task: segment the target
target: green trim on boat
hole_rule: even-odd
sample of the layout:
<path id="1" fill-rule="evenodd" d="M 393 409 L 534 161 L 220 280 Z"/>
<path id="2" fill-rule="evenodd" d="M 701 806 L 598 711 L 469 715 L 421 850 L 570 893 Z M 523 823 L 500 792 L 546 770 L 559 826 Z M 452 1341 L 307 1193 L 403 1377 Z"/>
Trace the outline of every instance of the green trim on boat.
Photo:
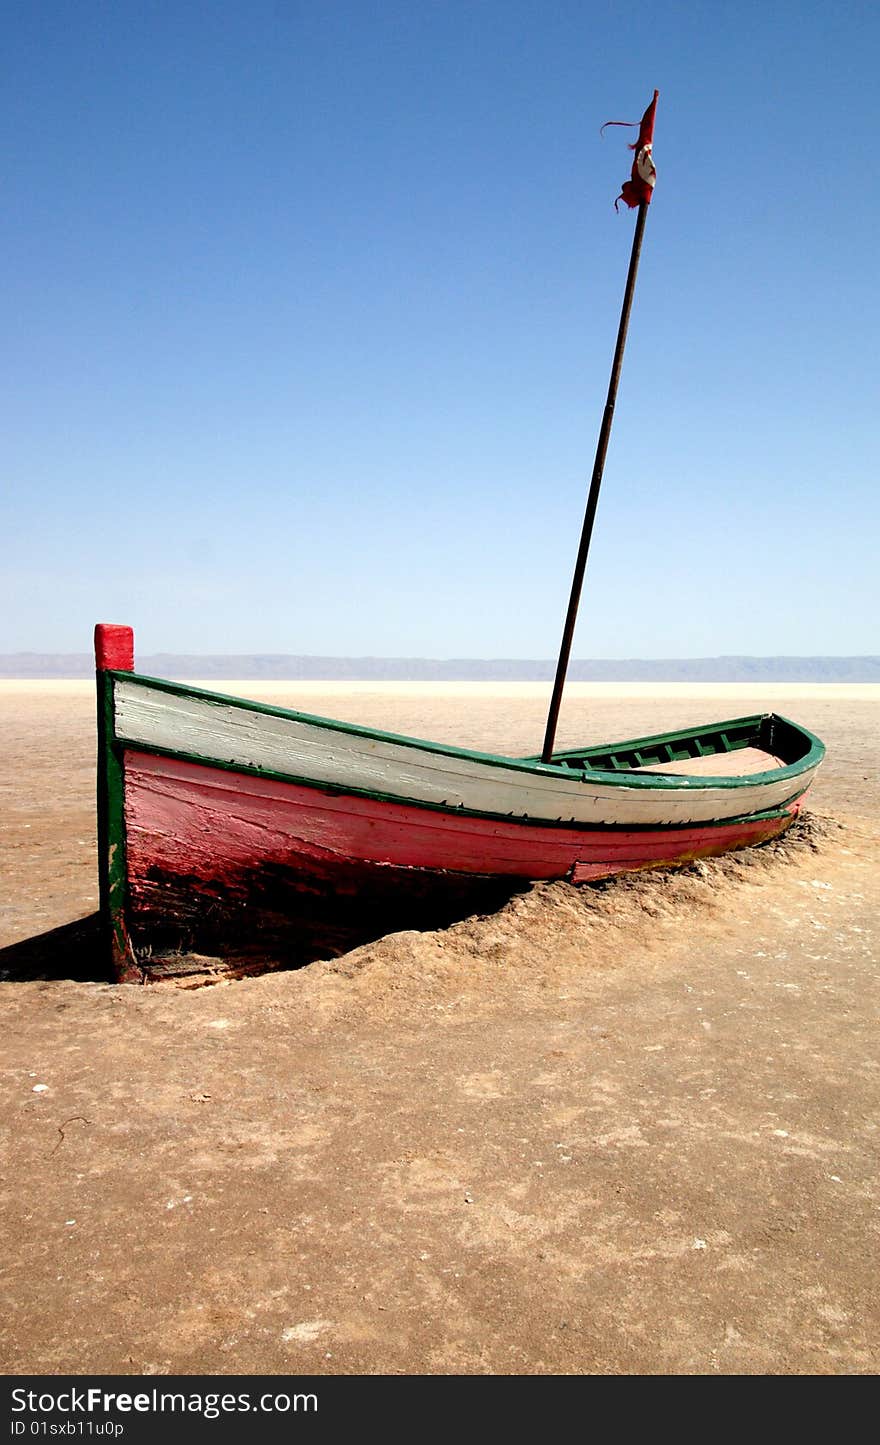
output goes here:
<path id="1" fill-rule="evenodd" d="M 803 771 L 820 763 L 825 755 L 825 747 L 821 740 L 800 725 L 778 714 L 769 713 L 724 721 L 698 728 L 679 730 L 626 741 L 581 749 L 570 749 L 554 754 L 554 764 L 591 774 L 610 768 L 647 768 L 672 762 L 725 754 L 753 746 L 782 757 L 795 751 L 799 754 L 788 766 Z M 778 778 L 786 772 L 786 768 L 755 774 L 746 774 L 732 780 L 739 784 L 742 778 L 754 782 L 768 778 Z M 726 780 L 701 774 L 696 776 L 718 786 Z M 540 761 L 535 755 L 521 760 L 534 764 Z"/>
<path id="2" fill-rule="evenodd" d="M 350 796 L 455 816 L 494 822 L 511 823 L 528 827 L 552 828 L 594 832 L 633 832 L 674 831 L 697 828 L 725 827 L 781 817 L 806 789 L 801 788 L 774 808 L 741 815 L 719 817 L 707 820 L 677 822 L 625 823 L 592 822 L 560 817 L 554 819 L 513 813 L 497 813 L 407 797 L 355 786 L 330 783 L 244 763 L 219 760 L 187 750 L 150 745 L 120 737 L 124 747 L 133 752 L 196 764 L 229 773 L 251 776 L 285 784 L 306 787 L 328 796 Z"/>
<path id="3" fill-rule="evenodd" d="M 262 715 L 285 719 L 352 736 L 385 742 L 443 756 L 456 757 L 512 771 L 606 784 L 622 788 L 658 791 L 690 791 L 709 788 L 730 790 L 792 780 L 819 765 L 825 753 L 824 744 L 813 734 L 777 714 L 761 714 L 698 728 L 685 729 L 613 745 L 574 750 L 554 756 L 554 762 L 545 765 L 535 758 L 511 758 L 429 741 L 356 725 L 131 672 L 107 673 L 116 680 L 144 685 L 180 698 L 191 698 L 211 704 L 229 706 Z M 782 732 L 782 741 L 802 747 L 804 754 L 782 768 L 738 776 L 636 773 L 620 762 L 604 768 L 593 767 L 587 760 L 594 756 L 602 759 L 619 758 L 638 749 L 645 750 L 654 745 L 725 733 L 731 735 L 749 728 L 756 743 L 765 735 L 777 746 L 776 731 Z M 568 758 L 584 761 L 587 765 L 578 767 L 564 761 Z M 124 739 L 133 746 L 142 746 L 135 739 Z M 733 749 L 712 747 L 711 753 Z"/>
<path id="4" fill-rule="evenodd" d="M 100 912 L 107 938 L 113 968 L 119 980 L 123 981 L 135 974 L 126 926 L 126 909 L 128 901 L 128 889 L 124 803 L 124 765 L 114 723 L 114 674 L 100 669 L 96 674 L 98 743 L 97 754 L 97 816 Z"/>

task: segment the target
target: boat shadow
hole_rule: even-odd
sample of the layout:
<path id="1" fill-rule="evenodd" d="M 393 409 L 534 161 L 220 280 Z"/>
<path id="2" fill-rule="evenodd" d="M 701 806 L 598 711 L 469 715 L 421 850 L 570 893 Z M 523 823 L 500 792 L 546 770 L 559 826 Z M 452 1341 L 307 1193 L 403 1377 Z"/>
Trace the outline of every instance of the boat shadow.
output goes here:
<path id="1" fill-rule="evenodd" d="M 339 957 L 352 949 L 404 929 L 422 932 L 442 929 L 472 916 L 490 914 L 504 906 L 520 887 L 497 886 L 454 896 L 432 904 L 424 900 L 401 905 L 385 900 L 348 912 L 335 900 L 331 909 L 292 907 L 263 917 L 263 927 L 254 932 L 252 923 L 242 928 L 238 919 L 221 909 L 199 920 L 202 926 L 169 933 L 164 939 L 156 929 L 151 945 L 135 938 L 137 963 L 146 981 L 231 978 L 281 971 L 295 971 L 317 961 Z M 100 913 L 95 912 L 0 949 L 0 983 L 69 981 L 83 983 L 113 983 L 108 957 Z"/>
<path id="2" fill-rule="evenodd" d="M 142 913 L 130 935 L 138 965 L 146 982 L 180 979 L 240 978 L 264 973 L 295 971 L 316 962 L 337 958 L 358 947 L 402 931 L 427 932 L 441 930 L 465 919 L 495 913 L 523 888 L 521 884 L 499 879 L 465 887 L 448 882 L 440 896 L 383 896 L 370 889 L 361 894 L 307 897 L 299 889 L 287 889 L 268 867 L 242 890 L 246 903 L 235 891 L 223 890 L 210 900 L 196 889 L 178 890 L 170 909 L 171 889 L 167 879 L 159 897 L 166 915 Z"/>
<path id="3" fill-rule="evenodd" d="M 68 980 L 76 982 L 111 982 L 111 975 L 105 960 L 100 915 L 96 912 L 0 949 L 0 982 L 30 982 Z"/>

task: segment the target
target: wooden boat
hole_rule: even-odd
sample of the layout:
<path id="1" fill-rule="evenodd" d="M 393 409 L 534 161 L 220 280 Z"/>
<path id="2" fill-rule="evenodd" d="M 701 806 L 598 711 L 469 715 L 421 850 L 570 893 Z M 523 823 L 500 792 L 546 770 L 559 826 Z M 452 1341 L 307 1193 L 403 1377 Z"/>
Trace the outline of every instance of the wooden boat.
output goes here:
<path id="1" fill-rule="evenodd" d="M 436 926 L 475 908 L 489 907 L 535 880 L 593 881 L 625 871 L 678 865 L 776 837 L 793 822 L 825 752 L 819 739 L 774 713 L 616 744 L 557 752 L 551 762 L 500 756 L 402 737 L 135 674 L 131 629 L 100 624 L 95 631 L 99 710 L 99 826 L 102 904 L 116 977 L 128 980 L 207 967 L 240 971 L 306 961 L 396 928 Z"/>
<path id="2" fill-rule="evenodd" d="M 99 625 L 96 632 L 99 709 L 99 829 L 102 908 L 117 978 L 186 970 L 194 950 L 234 969 L 302 961 L 394 929 L 437 926 L 468 910 L 487 907 L 534 880 L 592 881 L 630 870 L 674 865 L 767 840 L 791 825 L 825 752 L 821 741 L 774 713 L 602 747 L 556 752 L 555 732 L 609 438 L 645 222 L 656 175 L 652 157 L 657 90 L 640 122 L 631 175 L 619 197 L 638 212 L 616 346 L 541 757 L 515 759 L 423 742 L 135 675 L 131 629 Z"/>

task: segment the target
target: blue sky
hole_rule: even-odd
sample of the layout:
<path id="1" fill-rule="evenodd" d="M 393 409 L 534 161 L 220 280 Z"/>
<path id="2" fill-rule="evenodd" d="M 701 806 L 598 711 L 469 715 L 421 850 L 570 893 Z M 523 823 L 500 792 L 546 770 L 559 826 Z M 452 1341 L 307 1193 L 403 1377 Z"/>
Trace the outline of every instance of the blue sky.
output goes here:
<path id="1" fill-rule="evenodd" d="M 880 9 L 861 3 L 596 3 L 546 0 L 94 3 L 26 2 L 4 6 L 2 277 L 0 511 L 6 566 L 0 601 L 0 650 L 86 651 L 96 619 L 134 624 L 139 650 L 551 658 L 558 648 L 631 243 L 633 216 L 612 206 L 630 164 L 629 131 L 598 131 L 607 118 L 636 120 L 657 86 L 657 177 L 574 655 L 585 658 L 878 652 L 878 346 L 876 125 Z"/>

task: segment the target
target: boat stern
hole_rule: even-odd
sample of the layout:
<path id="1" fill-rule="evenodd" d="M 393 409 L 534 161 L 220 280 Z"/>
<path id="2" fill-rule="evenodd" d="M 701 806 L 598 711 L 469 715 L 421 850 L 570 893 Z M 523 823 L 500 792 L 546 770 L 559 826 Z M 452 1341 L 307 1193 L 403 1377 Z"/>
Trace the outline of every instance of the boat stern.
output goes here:
<path id="1" fill-rule="evenodd" d="M 98 623 L 94 633 L 97 715 L 97 826 L 100 912 L 102 936 L 113 976 L 119 982 L 142 982 L 143 974 L 137 963 L 127 930 L 126 909 L 128 891 L 124 797 L 124 754 L 116 736 L 114 698 L 114 673 L 134 671 L 134 636 L 131 627 Z"/>

